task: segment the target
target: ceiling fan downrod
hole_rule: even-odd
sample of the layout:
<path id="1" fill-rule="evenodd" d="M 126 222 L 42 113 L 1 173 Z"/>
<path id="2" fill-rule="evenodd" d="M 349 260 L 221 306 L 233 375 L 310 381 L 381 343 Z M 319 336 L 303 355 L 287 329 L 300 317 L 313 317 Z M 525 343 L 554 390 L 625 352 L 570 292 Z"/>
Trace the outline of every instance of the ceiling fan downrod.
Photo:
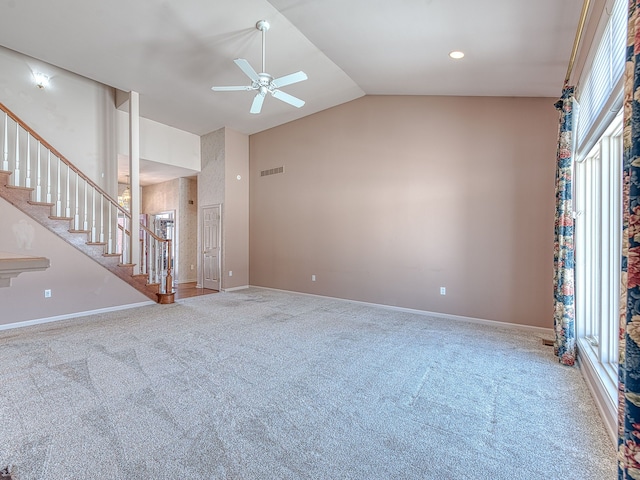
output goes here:
<path id="1" fill-rule="evenodd" d="M 265 20 L 261 20 L 256 23 L 256 28 L 262 32 L 262 68 L 261 73 L 266 73 L 266 32 L 269 30 L 270 26 L 269 22 Z"/>

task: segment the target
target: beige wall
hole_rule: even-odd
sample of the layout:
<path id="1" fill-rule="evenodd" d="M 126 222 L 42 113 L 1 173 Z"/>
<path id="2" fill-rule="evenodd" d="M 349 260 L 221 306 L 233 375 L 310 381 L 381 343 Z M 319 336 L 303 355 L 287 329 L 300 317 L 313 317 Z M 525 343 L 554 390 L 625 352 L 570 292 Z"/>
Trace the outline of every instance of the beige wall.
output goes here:
<path id="1" fill-rule="evenodd" d="M 558 118 L 551 99 L 528 98 L 368 96 L 250 137 L 250 283 L 256 285 L 505 322 L 552 327 L 552 279 L 555 153 Z M 261 170 L 284 166 L 285 174 L 259 177 Z M 446 296 L 439 295 L 440 286 L 446 286 Z"/>
<path id="2" fill-rule="evenodd" d="M 224 288 L 233 288 L 249 285 L 249 136 L 225 128 L 225 171 L 225 200 L 223 212 L 223 266 Z M 229 271 L 233 271 L 233 276 L 229 278 Z"/>
<path id="3" fill-rule="evenodd" d="M 2 223 L 0 230 L 0 251 L 25 255 L 42 256 L 49 258 L 51 265 L 46 271 L 23 273 L 13 279 L 11 287 L 0 288 L 0 325 L 48 318 L 143 302 L 148 302 L 148 298 L 131 287 L 123 281 L 2 199 L 0 199 L 0 216 Z M 33 227 L 33 241 L 28 249 L 14 234 L 13 226 L 23 222 Z M 52 289 L 52 298 L 44 298 L 44 289 Z"/>

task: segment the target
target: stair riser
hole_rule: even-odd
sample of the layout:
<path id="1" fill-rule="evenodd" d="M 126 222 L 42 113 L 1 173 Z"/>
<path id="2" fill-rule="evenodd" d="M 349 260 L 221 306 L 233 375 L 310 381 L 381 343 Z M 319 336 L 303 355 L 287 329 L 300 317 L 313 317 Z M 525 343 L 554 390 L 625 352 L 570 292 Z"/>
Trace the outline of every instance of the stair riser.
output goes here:
<path id="1" fill-rule="evenodd" d="M 87 245 L 88 237 L 86 233 L 69 233 L 71 225 L 69 221 L 50 219 L 51 208 L 46 206 L 29 204 L 30 194 L 22 189 L 7 188 L 0 177 L 0 196 L 55 234 L 98 263 L 154 301 L 158 301 L 157 294 L 159 290 L 157 285 L 147 285 L 145 276 L 133 277 L 133 266 L 120 266 L 121 257 L 104 256 L 105 246 Z"/>

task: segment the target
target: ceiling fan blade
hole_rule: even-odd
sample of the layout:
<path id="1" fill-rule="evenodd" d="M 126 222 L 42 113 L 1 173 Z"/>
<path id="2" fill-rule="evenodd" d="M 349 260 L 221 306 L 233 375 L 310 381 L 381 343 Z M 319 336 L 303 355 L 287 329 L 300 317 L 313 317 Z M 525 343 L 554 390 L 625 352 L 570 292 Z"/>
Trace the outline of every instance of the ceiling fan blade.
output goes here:
<path id="1" fill-rule="evenodd" d="M 254 89 L 250 86 L 213 86 L 210 88 L 214 91 L 248 91 Z"/>
<path id="2" fill-rule="evenodd" d="M 234 60 L 234 61 L 239 68 L 254 82 L 259 82 L 259 78 L 258 74 L 249 63 L 246 59 L 238 58 Z"/>
<path id="3" fill-rule="evenodd" d="M 302 81 L 309 79 L 306 74 L 302 71 L 297 71 L 299 72 L 292 73 L 278 78 L 273 80 L 272 83 L 276 88 L 280 88 L 289 85 Z"/>
<path id="4" fill-rule="evenodd" d="M 279 90 L 274 90 L 272 94 L 274 97 L 280 100 L 293 106 L 298 108 L 302 107 L 305 103 L 305 101 Z"/>
<path id="5" fill-rule="evenodd" d="M 261 111 L 265 96 L 261 93 L 259 92 L 254 98 L 250 111 L 251 114 L 259 114 Z"/>

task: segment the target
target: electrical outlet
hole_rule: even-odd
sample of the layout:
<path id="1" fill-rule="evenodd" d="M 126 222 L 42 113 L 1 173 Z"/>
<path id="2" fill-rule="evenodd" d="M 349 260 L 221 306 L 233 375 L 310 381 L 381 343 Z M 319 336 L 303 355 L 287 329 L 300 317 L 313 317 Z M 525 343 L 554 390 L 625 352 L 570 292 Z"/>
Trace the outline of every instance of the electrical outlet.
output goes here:
<path id="1" fill-rule="evenodd" d="M 50 298 L 52 296 L 52 292 L 51 289 L 45 289 L 44 292 L 44 297 L 46 298 Z"/>
<path id="2" fill-rule="evenodd" d="M 440 295 L 446 295 L 446 287 L 440 287 Z"/>
<path id="3" fill-rule="evenodd" d="M 195 269 L 195 265 L 191 264 L 190 266 L 190 270 L 192 270 L 192 271 Z"/>
<path id="4" fill-rule="evenodd" d="M 315 275 L 311 275 L 311 279 L 314 283 L 316 280 L 316 275 L 314 274 Z"/>
<path id="5" fill-rule="evenodd" d="M 231 271 L 229 271 L 229 276 L 232 277 L 233 276 L 233 272 Z"/>

